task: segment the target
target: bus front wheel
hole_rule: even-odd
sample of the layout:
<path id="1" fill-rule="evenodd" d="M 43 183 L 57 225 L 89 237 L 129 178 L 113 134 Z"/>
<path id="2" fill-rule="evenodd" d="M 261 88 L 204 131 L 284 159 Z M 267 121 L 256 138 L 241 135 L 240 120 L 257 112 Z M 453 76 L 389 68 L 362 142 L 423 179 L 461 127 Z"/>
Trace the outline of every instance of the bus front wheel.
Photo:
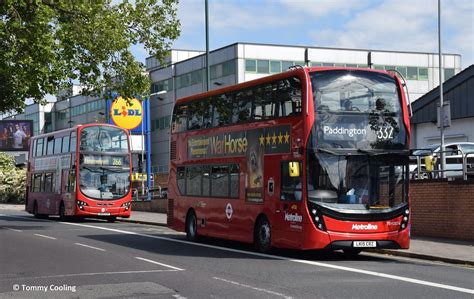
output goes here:
<path id="1" fill-rule="evenodd" d="M 254 239 L 254 243 L 256 248 L 259 252 L 266 253 L 270 251 L 271 247 L 271 227 L 269 222 L 266 217 L 261 217 L 258 221 L 256 226 Z"/>
<path id="2" fill-rule="evenodd" d="M 197 220 L 194 211 L 190 211 L 186 219 L 186 236 L 189 241 L 193 241 L 193 242 L 197 240 Z"/>

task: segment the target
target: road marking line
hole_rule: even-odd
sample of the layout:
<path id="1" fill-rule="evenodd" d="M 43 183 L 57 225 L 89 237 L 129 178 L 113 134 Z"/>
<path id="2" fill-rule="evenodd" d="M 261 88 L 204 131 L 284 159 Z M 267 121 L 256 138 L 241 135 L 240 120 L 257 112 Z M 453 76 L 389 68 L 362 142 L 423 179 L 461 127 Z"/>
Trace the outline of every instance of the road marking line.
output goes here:
<path id="1" fill-rule="evenodd" d="M 179 271 L 184 271 L 184 269 L 179 268 L 169 265 L 161 263 L 151 260 L 139 257 L 134 257 L 137 259 L 148 262 L 159 265 L 173 269 Z"/>
<path id="2" fill-rule="evenodd" d="M 184 297 L 178 294 L 176 294 L 174 295 L 171 296 L 178 299 L 187 299 L 187 297 Z"/>
<path id="3" fill-rule="evenodd" d="M 233 281 L 220 278 L 216 277 L 213 277 L 213 279 L 229 283 L 242 287 L 248 288 L 254 290 L 264 292 L 273 295 L 278 296 L 289 299 L 292 299 L 292 297 L 280 293 L 265 289 L 261 288 L 254 287 L 249 285 L 240 283 Z"/>
<path id="4" fill-rule="evenodd" d="M 40 234 L 34 234 L 34 235 L 45 238 L 53 240 L 57 240 L 57 238 L 53 237 Z"/>
<path id="5" fill-rule="evenodd" d="M 22 230 L 15 229 L 7 227 L 3 227 L 6 228 L 8 230 L 18 232 L 22 232 Z"/>
<path id="6" fill-rule="evenodd" d="M 75 243 L 75 245 L 77 245 L 93 249 L 101 251 L 107 251 L 104 249 L 100 248 L 84 244 L 80 243 Z"/>
<path id="7" fill-rule="evenodd" d="M 70 277 L 83 276 L 107 275 L 126 274 L 133 274 L 150 273 L 171 272 L 176 272 L 176 270 L 142 270 L 140 271 L 128 271 L 108 272 L 86 273 L 71 274 L 55 275 L 44 276 L 30 277 L 21 277 L 22 280 L 30 280 L 54 278 Z M 18 277 L 13 277 L 11 278 L 6 278 L 0 279 L 0 281 L 17 280 L 18 280 Z"/>
<path id="8" fill-rule="evenodd" d="M 246 251 L 235 249 L 220 247 L 212 245 L 203 244 L 182 240 L 158 236 L 150 235 L 127 231 L 97 226 L 76 223 L 58 222 L 66 225 L 86 227 L 102 230 L 149 238 L 196 246 L 231 252 L 247 255 L 257 256 L 266 258 L 282 260 L 298 263 L 307 264 L 328 268 L 351 272 L 359 273 L 379 277 L 402 281 L 417 284 L 455 291 L 470 294 L 474 294 L 474 289 L 470 289 L 426 281 L 422 280 L 414 279 L 371 271 L 362 270 L 358 269 L 317 262 L 286 258 L 284 257 L 260 253 Z M 6 216 L 13 218 L 31 219 L 31 217 L 21 216 Z"/>

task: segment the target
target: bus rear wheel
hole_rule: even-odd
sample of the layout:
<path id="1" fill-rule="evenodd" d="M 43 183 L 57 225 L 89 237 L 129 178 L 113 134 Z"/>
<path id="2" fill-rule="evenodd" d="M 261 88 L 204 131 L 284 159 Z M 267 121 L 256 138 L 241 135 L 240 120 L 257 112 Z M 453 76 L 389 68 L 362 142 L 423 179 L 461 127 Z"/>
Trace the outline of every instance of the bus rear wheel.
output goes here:
<path id="1" fill-rule="evenodd" d="M 255 247 L 259 252 L 266 253 L 270 251 L 271 249 L 271 227 L 269 222 L 266 217 L 261 217 L 258 221 L 256 226 L 254 239 L 254 243 Z"/>
<path id="2" fill-rule="evenodd" d="M 47 215 L 40 214 L 39 211 L 37 202 L 36 201 L 34 202 L 33 213 L 34 217 L 39 219 L 43 219 L 47 218 Z"/>
<path id="3" fill-rule="evenodd" d="M 194 211 L 190 211 L 192 212 L 189 212 L 187 217 L 186 220 L 186 236 L 189 241 L 197 241 L 197 219 L 195 214 Z"/>

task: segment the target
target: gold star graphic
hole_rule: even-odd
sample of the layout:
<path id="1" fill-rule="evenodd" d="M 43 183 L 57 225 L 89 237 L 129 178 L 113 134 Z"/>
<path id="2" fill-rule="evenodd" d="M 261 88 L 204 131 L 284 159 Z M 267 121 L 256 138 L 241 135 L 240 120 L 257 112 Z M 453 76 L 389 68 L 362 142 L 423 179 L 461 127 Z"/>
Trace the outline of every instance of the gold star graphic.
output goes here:
<path id="1" fill-rule="evenodd" d="M 285 143 L 289 143 L 289 139 L 290 135 L 289 136 L 288 132 L 285 132 L 284 139 L 285 139 Z"/>
<path id="2" fill-rule="evenodd" d="M 267 133 L 266 142 L 267 140 L 267 145 L 269 145 L 270 144 L 271 138 L 269 133 Z"/>
<path id="3" fill-rule="evenodd" d="M 278 137 L 278 143 L 281 144 L 282 144 L 283 140 L 283 134 L 282 136 L 281 132 L 280 130 Z"/>
<path id="4" fill-rule="evenodd" d="M 276 140 L 277 138 L 275 134 L 275 133 L 274 131 L 272 138 L 272 144 L 276 144 Z"/>
<path id="5" fill-rule="evenodd" d="M 260 145 L 263 145 L 261 146 L 265 145 L 265 138 L 263 134 L 262 134 L 259 139 L 260 141 Z"/>

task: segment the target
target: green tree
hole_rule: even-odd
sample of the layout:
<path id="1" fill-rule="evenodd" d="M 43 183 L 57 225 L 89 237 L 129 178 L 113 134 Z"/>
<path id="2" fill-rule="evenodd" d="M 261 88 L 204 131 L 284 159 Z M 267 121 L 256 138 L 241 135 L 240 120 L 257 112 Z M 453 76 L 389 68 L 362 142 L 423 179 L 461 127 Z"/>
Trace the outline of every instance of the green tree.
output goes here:
<path id="1" fill-rule="evenodd" d="M 150 89 L 150 82 L 143 65 L 135 60 L 130 51 L 132 45 L 141 44 L 152 55 L 161 61 L 169 51 L 173 40 L 179 36 L 179 22 L 176 17 L 177 0 L 146 0 L 124 1 L 120 3 L 110 0 L 88 0 L 68 1 L 46 0 L 0 0 L 0 112 L 14 110 L 21 112 L 25 106 L 25 99 L 30 98 L 36 102 L 43 103 L 45 94 L 55 94 L 59 89 L 70 86 L 74 81 L 86 86 L 85 94 L 98 94 L 106 87 L 126 97 L 148 93 Z"/>
<path id="2" fill-rule="evenodd" d="M 25 194 L 26 188 L 25 184 L 26 180 L 26 170 L 15 167 L 15 162 L 13 157 L 5 153 L 0 152 L 0 202 L 7 203 L 25 203 Z"/>

